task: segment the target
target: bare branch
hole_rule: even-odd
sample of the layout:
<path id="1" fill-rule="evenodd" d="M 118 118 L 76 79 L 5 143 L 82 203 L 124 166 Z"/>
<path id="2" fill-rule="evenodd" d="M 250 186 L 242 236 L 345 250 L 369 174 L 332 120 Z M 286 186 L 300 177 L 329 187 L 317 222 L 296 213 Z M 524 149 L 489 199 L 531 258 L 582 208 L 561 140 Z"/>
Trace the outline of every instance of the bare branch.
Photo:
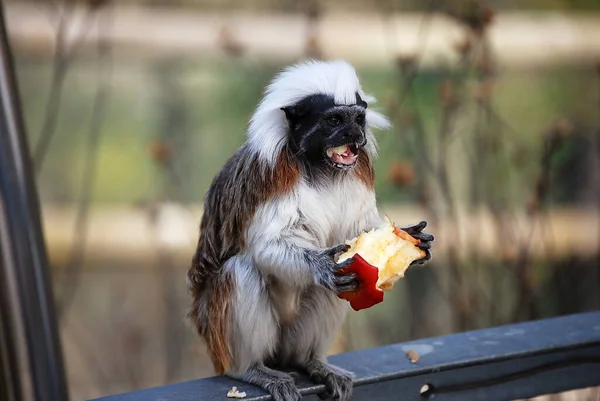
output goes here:
<path id="1" fill-rule="evenodd" d="M 102 128 L 110 95 L 110 81 L 112 73 L 112 56 L 111 45 L 106 39 L 98 40 L 97 49 L 98 58 L 97 69 L 97 88 L 88 133 L 88 139 L 85 150 L 85 161 L 81 177 L 81 194 L 78 206 L 74 230 L 73 243 L 70 251 L 70 255 L 65 268 L 61 301 L 58 308 L 60 317 L 67 312 L 76 288 L 85 255 L 88 229 L 88 216 L 92 193 L 95 182 L 99 144 L 102 132 Z M 112 16 L 108 11 L 103 19 L 98 21 L 104 25 L 103 29 L 109 29 Z"/>
<path id="2" fill-rule="evenodd" d="M 73 7 L 65 6 L 59 12 L 59 20 L 56 29 L 56 40 L 52 71 L 51 82 L 44 115 L 44 121 L 41 128 L 38 141 L 34 146 L 33 155 L 37 175 L 41 172 L 46 155 L 56 131 L 65 80 L 70 68 L 77 56 L 88 35 L 93 23 L 92 19 L 97 13 L 97 8 L 88 8 L 78 34 L 70 47 L 68 46 L 66 33 L 72 20 L 73 11 Z"/>

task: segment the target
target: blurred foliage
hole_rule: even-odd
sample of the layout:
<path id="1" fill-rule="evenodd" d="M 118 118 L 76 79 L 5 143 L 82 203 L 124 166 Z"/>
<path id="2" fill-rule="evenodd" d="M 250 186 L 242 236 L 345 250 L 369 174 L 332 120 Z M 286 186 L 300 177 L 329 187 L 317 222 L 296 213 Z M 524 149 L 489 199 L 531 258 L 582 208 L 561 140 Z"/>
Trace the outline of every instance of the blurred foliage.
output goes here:
<path id="1" fill-rule="evenodd" d="M 305 0 L 165 0 L 120 0 L 119 3 L 125 5 L 148 6 L 157 6 L 192 9 L 226 11 L 232 10 L 263 11 L 295 12 L 304 7 Z M 342 8 L 337 0 L 319 0 L 319 2 L 327 12 L 370 11 L 377 7 L 384 7 L 402 11 L 424 11 L 427 7 L 428 1 L 410 0 L 344 0 Z M 600 10 L 600 5 L 597 0 L 532 0 L 525 3 L 528 10 L 554 10 L 558 11 L 577 10 Z M 523 9 L 524 3 L 518 0 L 494 0 L 486 2 L 496 10 L 508 10 Z M 444 6 L 455 7 L 464 4 L 464 0 L 443 0 Z M 104 0 L 67 0 L 72 3 L 102 3 Z M 24 1 L 22 0 L 8 0 L 12 1 Z M 26 0 L 32 2 L 37 0 Z"/>
<path id="2" fill-rule="evenodd" d="M 167 135 L 175 171 L 186 184 L 181 200 L 194 203 L 200 201 L 214 175 L 245 139 L 246 126 L 266 84 L 281 65 L 261 65 L 192 59 L 136 61 L 120 58 L 115 66 L 112 84 L 112 97 L 104 124 L 94 202 L 129 203 L 157 196 L 160 189 L 153 180 L 158 168 L 152 160 L 151 148 L 155 137 Z M 524 192 L 535 170 L 539 151 L 539 137 L 555 116 L 568 115 L 583 123 L 592 123 L 596 115 L 596 107 L 593 101 L 597 89 L 587 83 L 595 79 L 594 70 L 570 68 L 539 71 L 516 71 L 503 74 L 499 80 L 493 101 L 498 113 L 513 128 L 504 132 L 505 138 L 522 146 L 520 159 L 507 161 L 508 165 L 502 167 L 510 177 L 516 199 Z M 44 202 L 57 203 L 72 202 L 79 188 L 78 173 L 81 168 L 82 136 L 90 116 L 94 91 L 90 68 L 84 61 L 74 66 L 65 85 L 63 102 L 58 124 L 58 131 L 48 155 L 49 160 L 39 178 Z M 398 157 L 409 162 L 417 158 L 402 140 L 403 133 L 396 129 L 386 132 L 377 132 L 380 148 L 380 156 L 376 164 L 378 196 L 381 202 L 413 201 L 410 186 L 402 188 L 390 183 L 390 172 Z M 33 142 L 40 128 L 49 76 L 49 64 L 45 61 L 19 59 L 18 71 L 25 107 L 26 123 Z M 406 99 L 403 110 L 421 109 L 425 131 L 436 130 L 440 117 L 440 86 L 447 76 L 448 71 L 421 71 L 414 81 L 416 96 Z M 397 81 L 394 68 L 359 70 L 365 88 L 379 99 L 377 107 L 388 114 L 388 107 L 398 101 L 400 91 L 389 85 L 390 81 Z M 510 164 L 519 169 L 510 169 Z"/>

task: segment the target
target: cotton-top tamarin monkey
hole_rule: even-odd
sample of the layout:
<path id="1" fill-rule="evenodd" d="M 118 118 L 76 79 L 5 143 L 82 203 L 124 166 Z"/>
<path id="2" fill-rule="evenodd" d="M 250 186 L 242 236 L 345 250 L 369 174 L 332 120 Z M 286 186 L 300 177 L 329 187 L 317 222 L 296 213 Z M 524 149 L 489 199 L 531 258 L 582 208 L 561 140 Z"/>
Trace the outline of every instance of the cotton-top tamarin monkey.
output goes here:
<path id="1" fill-rule="evenodd" d="M 376 143 L 371 128 L 388 128 L 388 119 L 367 107 L 375 99 L 364 93 L 354 68 L 345 61 L 324 62 L 310 61 L 289 67 L 276 76 L 267 89 L 249 124 L 246 141 L 216 176 L 206 195 L 198 245 L 188 275 L 188 284 L 193 298 L 189 318 L 206 344 L 217 374 L 223 374 L 265 388 L 275 401 L 300 400 L 293 376 L 283 371 L 283 367 L 305 371 L 314 382 L 325 385 L 327 397 L 348 401 L 352 392 L 352 374 L 327 363 L 326 354 L 349 309 L 348 302 L 339 298 L 338 293 L 357 288 L 356 275 L 337 273 L 352 262 L 352 258 L 338 264 L 335 257 L 349 248 L 344 242 L 382 223 L 376 204 L 373 163 L 376 153 Z M 403 229 L 420 240 L 427 256 L 415 262 L 421 264 L 431 258 L 430 248 L 433 236 L 422 232 L 426 222 Z"/>

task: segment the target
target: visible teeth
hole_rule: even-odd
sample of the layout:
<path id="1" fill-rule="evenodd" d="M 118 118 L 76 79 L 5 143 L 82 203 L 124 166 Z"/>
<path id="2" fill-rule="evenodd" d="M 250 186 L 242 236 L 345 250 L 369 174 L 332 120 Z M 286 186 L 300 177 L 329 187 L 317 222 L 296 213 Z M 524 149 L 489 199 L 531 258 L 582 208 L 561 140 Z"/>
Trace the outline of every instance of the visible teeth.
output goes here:
<path id="1" fill-rule="evenodd" d="M 344 145 L 333 148 L 327 149 L 326 154 L 327 152 L 328 157 L 331 157 L 334 153 L 337 154 L 343 154 L 347 151 L 348 147 L 347 145 Z"/>

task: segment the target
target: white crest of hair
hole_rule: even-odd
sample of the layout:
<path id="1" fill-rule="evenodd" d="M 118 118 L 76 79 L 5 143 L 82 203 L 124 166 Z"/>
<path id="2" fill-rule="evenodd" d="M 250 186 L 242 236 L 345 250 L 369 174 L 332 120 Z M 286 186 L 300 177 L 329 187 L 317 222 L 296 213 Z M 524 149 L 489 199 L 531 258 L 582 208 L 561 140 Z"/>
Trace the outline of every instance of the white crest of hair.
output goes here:
<path id="1" fill-rule="evenodd" d="M 363 91 L 356 72 L 353 66 L 345 60 L 327 61 L 308 60 L 291 66 L 285 69 L 276 76 L 267 87 L 264 96 L 251 118 L 247 134 L 250 149 L 258 154 L 261 159 L 271 166 L 275 164 L 280 153 L 287 140 L 288 125 L 285 114 L 280 108 L 293 105 L 307 96 L 321 94 L 332 96 L 336 104 L 343 105 L 352 105 L 356 103 L 356 92 L 368 104 L 375 103 L 376 99 Z M 376 157 L 376 141 L 370 128 L 386 129 L 390 126 L 389 120 L 381 114 L 368 108 L 366 114 L 366 132 L 368 144 L 365 148 L 371 158 Z"/>

